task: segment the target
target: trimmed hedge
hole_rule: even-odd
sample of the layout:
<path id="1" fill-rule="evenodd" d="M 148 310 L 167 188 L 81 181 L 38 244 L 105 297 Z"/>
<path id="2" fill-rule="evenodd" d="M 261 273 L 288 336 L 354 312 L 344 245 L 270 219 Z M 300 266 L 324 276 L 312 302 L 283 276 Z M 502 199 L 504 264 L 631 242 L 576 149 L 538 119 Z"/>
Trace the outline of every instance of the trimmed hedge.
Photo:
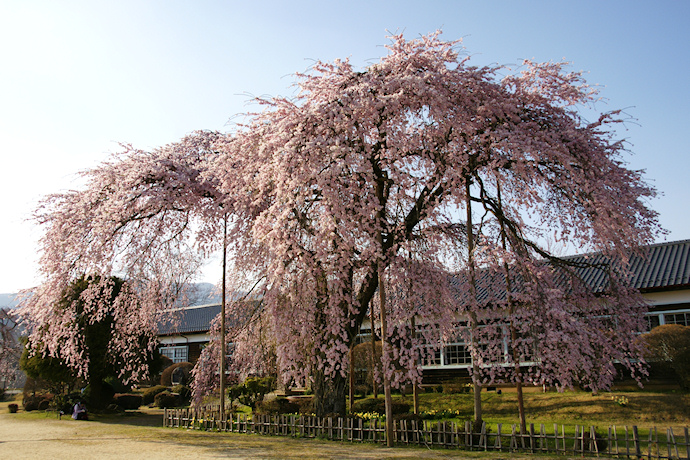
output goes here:
<path id="1" fill-rule="evenodd" d="M 140 394 L 124 393 L 126 394 L 116 394 L 113 399 L 115 404 L 119 406 L 125 410 L 135 410 L 139 408 L 143 403 L 143 396 Z"/>
<path id="2" fill-rule="evenodd" d="M 299 407 L 299 414 L 309 415 L 314 413 L 314 402 L 313 398 L 300 398 L 296 403 Z"/>
<path id="3" fill-rule="evenodd" d="M 178 400 L 177 396 L 173 394 L 168 391 L 164 391 L 155 395 L 154 402 L 154 406 L 161 408 L 167 408 L 176 407 L 178 404 Z"/>
<path id="4" fill-rule="evenodd" d="M 42 410 L 46 410 L 49 406 L 53 398 L 53 394 L 45 394 L 43 395 L 25 395 L 22 402 L 25 411 Z"/>
<path id="5" fill-rule="evenodd" d="M 179 362 L 181 363 L 176 363 L 168 367 L 163 371 L 161 375 L 160 384 L 168 387 L 172 386 L 172 374 L 176 369 L 181 368 L 184 374 L 183 385 L 190 385 L 192 377 L 191 371 L 194 365 L 188 362 Z"/>
<path id="6" fill-rule="evenodd" d="M 163 392 L 168 390 L 167 386 L 158 385 L 153 387 L 147 388 L 143 393 L 143 398 L 142 405 L 149 405 L 154 403 L 156 395 Z"/>
<path id="7" fill-rule="evenodd" d="M 176 393 L 179 397 L 181 403 L 185 404 L 188 403 L 191 399 L 192 394 L 192 390 L 188 387 L 183 385 L 177 385 L 172 388 L 172 393 Z"/>
<path id="8" fill-rule="evenodd" d="M 256 413 L 259 414 L 275 415 L 284 414 L 291 414 L 298 413 L 300 408 L 299 404 L 296 403 L 283 398 L 272 399 L 274 400 L 262 401 L 256 402 Z"/>

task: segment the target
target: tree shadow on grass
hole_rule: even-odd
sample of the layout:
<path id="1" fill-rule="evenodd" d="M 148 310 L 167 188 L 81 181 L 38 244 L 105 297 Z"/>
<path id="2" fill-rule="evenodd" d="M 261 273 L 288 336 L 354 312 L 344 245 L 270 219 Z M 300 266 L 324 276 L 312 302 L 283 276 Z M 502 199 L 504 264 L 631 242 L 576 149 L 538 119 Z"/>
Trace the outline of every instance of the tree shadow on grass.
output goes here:
<path id="1" fill-rule="evenodd" d="M 148 427 L 163 427 L 163 417 L 162 413 L 148 411 L 128 410 L 123 413 L 115 414 L 93 414 L 91 418 L 93 420 L 101 423 L 122 425 L 126 425 Z"/>

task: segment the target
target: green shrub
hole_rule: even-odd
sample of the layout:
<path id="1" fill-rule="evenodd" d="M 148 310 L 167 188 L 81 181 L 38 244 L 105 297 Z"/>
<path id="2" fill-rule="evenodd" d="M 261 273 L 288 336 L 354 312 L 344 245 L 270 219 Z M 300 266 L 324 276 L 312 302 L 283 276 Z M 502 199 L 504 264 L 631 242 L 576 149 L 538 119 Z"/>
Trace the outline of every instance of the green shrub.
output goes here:
<path id="1" fill-rule="evenodd" d="M 300 414 L 308 415 L 314 413 L 313 398 L 301 398 L 296 401 L 299 408 L 298 410 Z"/>
<path id="2" fill-rule="evenodd" d="M 28 395 L 23 398 L 23 406 L 25 411 L 44 410 L 48 408 L 53 398 L 53 396 L 49 394 L 39 394 L 35 395 Z"/>
<path id="3" fill-rule="evenodd" d="M 178 404 L 178 399 L 176 395 L 174 395 L 168 391 L 163 391 L 163 392 L 156 394 L 154 398 L 154 406 L 161 408 L 167 408 L 176 407 Z"/>
<path id="4" fill-rule="evenodd" d="M 13 403 L 8 405 L 8 409 L 10 413 L 17 413 L 18 409 L 18 405 Z"/>
<path id="5" fill-rule="evenodd" d="M 468 393 L 473 389 L 469 386 L 463 381 L 451 381 L 453 382 L 444 383 L 442 386 L 442 392 L 446 394 L 463 394 Z"/>
<path id="6" fill-rule="evenodd" d="M 168 388 L 162 385 L 156 385 L 158 386 L 151 387 L 143 391 L 143 398 L 142 405 L 148 405 L 154 403 L 156 395 L 163 392 L 168 390 Z"/>
<path id="7" fill-rule="evenodd" d="M 109 376 L 104 379 L 104 382 L 108 383 L 113 389 L 117 394 L 122 394 L 127 393 L 131 391 L 131 386 L 123 384 L 121 380 L 113 376 Z"/>
<path id="8" fill-rule="evenodd" d="M 172 392 L 178 394 L 180 401 L 181 402 L 186 404 L 186 403 L 190 402 L 192 390 L 187 386 L 183 385 L 177 385 L 172 388 Z"/>
<path id="9" fill-rule="evenodd" d="M 228 394 L 230 401 L 238 400 L 242 404 L 252 407 L 255 407 L 258 402 L 262 401 L 265 395 L 266 394 L 275 389 L 275 377 L 265 377 L 261 378 L 257 377 L 252 377 L 245 380 L 243 384 L 234 385 L 228 388 Z"/>
<path id="10" fill-rule="evenodd" d="M 25 411 L 33 411 L 38 409 L 39 398 L 34 397 L 23 398 L 22 404 Z"/>
<path id="11" fill-rule="evenodd" d="M 300 406 L 296 403 L 284 398 L 279 398 L 267 401 L 260 401 L 257 403 L 256 414 L 269 414 L 273 415 L 299 413 Z"/>
<path id="12" fill-rule="evenodd" d="M 73 392 L 66 395 L 56 395 L 52 402 L 52 406 L 55 410 L 63 412 L 65 414 L 71 414 L 74 406 L 77 402 L 83 399 L 81 392 Z"/>
<path id="13" fill-rule="evenodd" d="M 352 408 L 352 413 L 365 413 L 376 412 L 380 414 L 385 414 L 385 400 L 382 398 L 366 398 L 354 402 Z M 407 413 L 410 409 L 410 405 L 406 403 L 394 401 L 392 404 L 392 411 L 394 415 Z"/>
<path id="14" fill-rule="evenodd" d="M 275 389 L 276 378 L 272 377 L 253 377 L 245 380 L 244 385 L 246 392 L 245 394 L 253 400 L 254 404 L 259 401 L 262 401 L 265 395 Z"/>
<path id="15" fill-rule="evenodd" d="M 139 408 L 143 403 L 143 396 L 140 394 L 136 394 L 129 393 L 125 394 L 116 394 L 114 397 L 114 403 L 120 407 L 125 410 L 135 410 Z"/>
<path id="16" fill-rule="evenodd" d="M 666 324 L 654 328 L 648 333 L 642 336 L 641 338 L 646 348 L 645 353 L 645 358 L 650 362 L 664 363 L 669 367 L 674 370 L 678 377 L 678 382 L 684 390 L 690 389 L 690 327 L 677 324 Z"/>

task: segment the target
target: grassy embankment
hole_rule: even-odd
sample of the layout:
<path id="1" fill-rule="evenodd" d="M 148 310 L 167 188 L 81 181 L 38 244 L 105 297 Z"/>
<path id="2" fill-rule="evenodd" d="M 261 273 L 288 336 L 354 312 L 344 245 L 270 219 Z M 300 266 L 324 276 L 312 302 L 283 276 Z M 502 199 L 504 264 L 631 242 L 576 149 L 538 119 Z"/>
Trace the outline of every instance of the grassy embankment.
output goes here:
<path id="1" fill-rule="evenodd" d="M 544 424 L 551 431 L 553 424 L 570 426 L 581 425 L 605 428 L 609 426 L 637 426 L 641 428 L 657 427 L 661 428 L 690 426 L 690 394 L 678 391 L 659 391 L 637 390 L 628 391 L 601 392 L 596 395 L 582 391 L 549 392 L 529 391 L 525 393 L 525 402 L 527 423 Z M 484 420 L 493 425 L 499 423 L 510 425 L 519 423 L 517 408 L 517 396 L 515 391 L 503 390 L 501 394 L 491 391 L 482 394 Z M 459 411 L 456 421 L 470 420 L 473 416 L 472 394 L 421 393 L 420 398 L 420 411 L 440 410 Z M 623 406 L 615 402 L 612 397 L 627 397 L 627 404 Z M 398 396 L 401 400 L 411 404 L 412 396 Z"/>
<path id="2" fill-rule="evenodd" d="M 602 392 L 596 395 L 582 391 L 566 391 L 562 393 L 551 391 L 544 393 L 534 388 L 525 392 L 525 404 L 528 423 L 544 424 L 550 432 L 554 424 L 565 425 L 567 430 L 575 425 L 594 426 L 604 429 L 610 426 L 629 427 L 634 425 L 641 429 L 647 429 L 655 426 L 660 429 L 690 426 L 690 393 L 668 390 L 663 391 L 641 390 Z M 504 388 L 500 394 L 491 390 L 482 394 L 484 420 L 494 428 L 498 422 L 508 426 L 518 423 L 517 404 L 517 396 L 514 390 Z M 418 396 L 420 400 L 420 411 L 446 411 L 459 413 L 452 420 L 459 422 L 472 419 L 473 415 L 472 394 L 422 393 Z M 147 409 L 142 407 L 140 411 L 121 418 L 123 423 L 136 422 L 138 416 L 142 422 L 163 411 L 155 409 Z M 55 413 L 47 413 L 36 411 L 25 415 L 38 418 L 57 417 Z M 412 396 L 394 395 L 394 399 L 398 399 L 412 405 Z M 627 397 L 627 404 L 623 406 L 615 402 L 612 397 Z M 8 402 L 0 404 L 0 411 L 6 412 Z M 114 417 L 97 414 L 93 417 Z M 20 406 L 21 413 L 21 400 L 16 401 Z M 153 425 L 159 422 L 145 422 Z"/>

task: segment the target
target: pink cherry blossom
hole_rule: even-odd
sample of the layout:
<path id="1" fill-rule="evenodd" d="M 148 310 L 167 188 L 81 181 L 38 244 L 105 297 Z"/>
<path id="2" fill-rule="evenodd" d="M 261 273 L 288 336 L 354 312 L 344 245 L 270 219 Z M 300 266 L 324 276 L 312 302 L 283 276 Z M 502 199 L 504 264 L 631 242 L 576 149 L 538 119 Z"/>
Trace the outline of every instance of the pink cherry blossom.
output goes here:
<path id="1" fill-rule="evenodd" d="M 262 303 L 229 329 L 228 339 L 236 345 L 233 365 L 263 370 L 267 356 L 275 352 L 276 369 L 284 381 L 313 385 L 319 414 L 344 411 L 348 353 L 370 308 L 378 309 L 379 273 L 385 280 L 387 330 L 381 332 L 390 345 L 383 357 L 385 373 L 394 385 L 420 381 L 420 366 L 447 340 L 461 334 L 475 361 L 474 384 L 520 379 L 563 386 L 583 383 L 596 390 L 612 383 L 614 359 L 639 375 L 639 350 L 634 342 L 644 304 L 626 285 L 625 262 L 635 247 L 651 242 L 660 231 L 655 214 L 645 203 L 656 194 L 639 172 L 625 168 L 625 144 L 615 138 L 615 127 L 623 121 L 620 111 L 609 112 L 590 124 L 577 111 L 597 99 L 597 92 L 564 63 L 525 63 L 515 71 L 498 65 L 472 66 L 457 42 L 444 42 L 437 33 L 412 40 L 393 35 L 386 57 L 360 71 L 345 60 L 315 63 L 309 72 L 296 75 L 297 96 L 258 100 L 261 110 L 229 134 L 200 132 L 148 153 L 127 146 L 119 157 L 86 173 L 86 189 L 49 197 L 36 215 L 46 228 L 41 262 L 46 280 L 25 308 L 41 325 L 63 321 L 50 308 L 67 281 L 84 273 L 123 274 L 132 280 L 139 307 L 126 315 L 150 323 L 179 297 L 179 289 L 194 271 L 194 256 L 204 257 L 221 246 L 223 217 L 228 216 L 231 269 Z M 617 262 L 606 268 L 609 281 L 605 289 L 594 293 L 578 276 L 578 269 L 548 252 L 546 240 L 566 241 L 578 249 L 601 252 Z M 212 389 L 219 345 L 211 344 L 197 366 L 197 399 Z M 518 378 L 506 346 L 533 364 Z M 519 339 L 506 345 L 506 328 L 512 325 Z M 181 257 L 188 261 L 176 274 L 174 267 Z M 76 364 L 78 348 L 66 349 Z M 421 330 L 409 331 L 412 317 Z M 473 221 L 468 233 L 467 204 Z M 474 239 L 468 258 L 468 234 Z M 261 352 L 251 345 L 263 340 Z"/>

